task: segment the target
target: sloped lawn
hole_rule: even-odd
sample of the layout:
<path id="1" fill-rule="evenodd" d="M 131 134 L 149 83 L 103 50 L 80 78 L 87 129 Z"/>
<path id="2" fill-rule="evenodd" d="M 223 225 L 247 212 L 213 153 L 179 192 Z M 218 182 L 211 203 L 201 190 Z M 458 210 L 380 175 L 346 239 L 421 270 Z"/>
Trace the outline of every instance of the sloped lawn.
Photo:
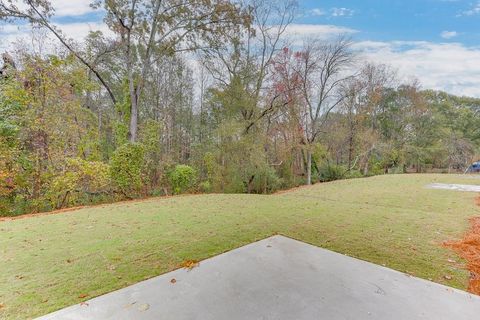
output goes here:
<path id="1" fill-rule="evenodd" d="M 464 262 L 452 251 L 441 246 L 443 241 L 460 238 L 468 228 L 468 218 L 480 214 L 480 208 L 475 205 L 476 194 L 426 189 L 425 185 L 435 182 L 448 183 L 480 184 L 480 179 L 451 175 L 393 175 L 327 183 L 269 196 L 253 195 L 204 195 L 176 197 L 108 205 L 61 213 L 0 222 L 0 319 L 22 319 L 35 317 L 166 272 L 179 267 L 185 260 L 201 260 L 278 233 L 417 276 L 462 289 L 468 286 L 468 273 L 464 269 Z"/>

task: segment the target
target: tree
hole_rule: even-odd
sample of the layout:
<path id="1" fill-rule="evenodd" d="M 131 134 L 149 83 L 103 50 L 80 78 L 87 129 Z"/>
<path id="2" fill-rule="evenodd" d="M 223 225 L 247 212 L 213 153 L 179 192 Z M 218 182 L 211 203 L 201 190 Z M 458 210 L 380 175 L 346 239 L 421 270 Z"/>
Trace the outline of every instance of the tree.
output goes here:
<path id="1" fill-rule="evenodd" d="M 116 103 L 117 99 L 109 85 L 104 78 L 91 62 L 89 62 L 81 52 L 81 51 L 75 48 L 75 44 L 64 35 L 56 26 L 51 23 L 50 19 L 54 13 L 54 9 L 49 0 L 23 0 L 23 5 L 18 1 L 14 2 L 10 0 L 0 0 L 0 20 L 5 20 L 9 22 L 14 22 L 20 20 L 25 20 L 31 23 L 32 25 L 46 28 L 83 64 L 96 76 L 108 93 L 109 96 L 114 104 Z"/>
<path id="2" fill-rule="evenodd" d="M 77 64 L 73 57 L 62 58 L 54 56 L 43 58 L 24 53 L 19 63 L 23 67 L 6 83 L 2 84 L 2 94 L 0 106 L 0 140 L 6 143 L 5 147 L 10 146 L 5 152 L 15 156 L 0 162 L 11 168 L 9 178 L 17 193 L 16 201 L 33 201 L 44 200 L 51 186 L 49 181 L 62 170 L 68 158 L 81 158 L 85 160 L 100 160 L 97 128 L 94 114 L 89 110 L 82 107 L 79 95 L 90 87 L 85 70 Z M 37 210 L 48 208 L 48 202 L 39 201 L 32 209 Z"/>
<path id="3" fill-rule="evenodd" d="M 216 46 L 203 52 L 206 67 L 218 84 L 220 88 L 225 89 L 230 86 L 235 86 L 244 91 L 243 96 L 248 97 L 249 103 L 242 103 L 237 110 L 244 127 L 244 134 L 248 134 L 256 124 L 269 115 L 275 113 L 280 105 L 277 100 L 278 96 L 268 95 L 271 83 L 270 74 L 273 61 L 278 52 L 284 47 L 287 40 L 285 34 L 288 27 L 292 22 L 297 11 L 297 2 L 293 0 L 276 0 L 272 1 L 260 0 L 246 0 L 241 2 L 242 7 L 248 12 L 251 18 L 251 28 L 247 28 L 239 32 L 228 32 L 230 46 Z"/>
<path id="4" fill-rule="evenodd" d="M 103 5 L 107 13 L 105 20 L 110 29 L 118 35 L 123 53 L 127 76 L 131 107 L 130 112 L 129 138 L 132 143 L 137 140 L 139 104 L 147 75 L 150 69 L 154 53 L 160 58 L 171 55 L 175 52 L 195 50 L 205 46 L 209 46 L 215 41 L 222 37 L 223 29 L 235 28 L 241 25 L 248 25 L 248 16 L 238 11 L 235 5 L 227 1 L 219 0 L 192 0 L 170 1 L 156 0 L 152 1 L 130 0 L 95 1 L 97 7 Z"/>
<path id="5" fill-rule="evenodd" d="M 352 77 L 348 69 L 352 67 L 353 55 L 350 49 L 351 42 L 347 39 L 342 38 L 330 43 L 320 43 L 316 41 L 310 41 L 305 44 L 301 52 L 295 54 L 295 68 L 301 80 L 302 104 L 302 119 L 304 130 L 304 143 L 306 147 L 306 168 L 307 184 L 311 184 L 312 180 L 312 146 L 317 140 L 322 131 L 323 126 L 327 120 L 330 112 L 342 103 L 346 97 L 340 89 L 344 83 Z"/>
<path id="6" fill-rule="evenodd" d="M 370 156 L 375 149 L 379 139 L 377 133 L 379 115 L 382 111 L 382 107 L 390 88 L 395 88 L 397 84 L 396 75 L 387 65 L 378 65 L 371 63 L 366 63 L 359 71 L 356 76 L 345 82 L 342 89 L 346 98 L 341 105 L 341 110 L 346 116 L 348 155 L 348 169 L 356 165 L 361 158 L 364 165 L 364 173 L 368 173 L 368 164 Z"/>
<path id="7" fill-rule="evenodd" d="M 128 83 L 130 110 L 129 138 L 132 143 L 137 140 L 138 126 L 139 105 L 146 77 L 152 62 L 152 57 L 155 51 L 160 57 L 170 55 L 176 52 L 193 50 L 220 43 L 225 29 L 233 29 L 244 25 L 248 26 L 249 17 L 245 12 L 240 12 L 233 3 L 223 0 L 153 0 L 97 0 L 92 4 L 96 8 L 103 7 L 106 11 L 105 22 L 118 38 L 118 45 L 123 53 L 123 61 Z M 45 27 L 53 33 L 67 49 L 71 51 L 78 59 L 94 73 L 108 92 L 114 104 L 118 101 L 110 86 L 94 65 L 85 58 L 84 54 L 75 48 L 49 20 L 54 11 L 49 1 L 45 0 L 23 0 L 26 5 L 25 9 L 6 0 L 1 0 L 0 5 L 0 18 L 13 20 L 18 19 L 23 19 L 40 26 Z"/>
<path id="8" fill-rule="evenodd" d="M 0 71 L 0 214 L 21 213 L 144 196 L 167 194 L 172 182 L 170 173 L 173 168 L 191 168 L 195 173 L 195 190 L 233 193 L 266 193 L 307 183 L 411 170 L 461 170 L 480 153 L 480 100 L 431 90 L 423 91 L 419 82 L 401 82 L 389 66 L 357 61 L 348 40 L 341 37 L 335 40 L 309 39 L 303 46 L 290 43 L 288 28 L 295 18 L 297 3 L 292 0 L 95 0 L 94 6 L 100 8 L 111 33 L 91 32 L 84 41 L 73 42 L 54 25 L 54 9 L 47 0 L 0 0 L 0 21 L 31 23 L 43 34 L 51 32 L 59 41 L 32 36 L 33 46 L 19 40 L 9 52 Z M 36 49 L 40 47 L 52 48 L 57 54 Z"/>

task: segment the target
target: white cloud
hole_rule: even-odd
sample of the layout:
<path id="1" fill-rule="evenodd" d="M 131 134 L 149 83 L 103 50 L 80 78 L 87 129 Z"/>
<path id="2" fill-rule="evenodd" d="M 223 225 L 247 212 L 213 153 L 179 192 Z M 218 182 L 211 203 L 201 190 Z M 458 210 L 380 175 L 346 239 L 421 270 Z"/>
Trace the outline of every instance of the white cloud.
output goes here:
<path id="1" fill-rule="evenodd" d="M 441 37 L 445 39 L 450 39 L 455 37 L 458 36 L 458 32 L 454 31 L 444 31 L 442 32 L 441 33 Z"/>
<path id="2" fill-rule="evenodd" d="M 55 16 L 77 16 L 89 13 L 95 11 L 90 6 L 91 1 L 87 0 L 51 0 L 52 7 L 55 9 Z"/>
<path id="3" fill-rule="evenodd" d="M 421 41 L 413 42 L 394 41 L 392 42 L 359 42 L 354 45 L 354 48 L 359 51 L 364 58 L 372 62 L 389 64 L 398 69 L 400 75 L 405 79 L 415 77 L 420 80 L 424 88 L 443 90 L 454 94 L 480 97 L 480 56 L 480 48 L 476 47 L 470 48 L 458 43 L 443 43 L 439 44 Z"/>
<path id="4" fill-rule="evenodd" d="M 32 36 L 32 31 L 31 26 L 27 24 L 21 25 L 5 25 L 0 28 L 0 51 L 11 50 L 15 43 L 19 41 L 27 42 L 31 42 Z M 111 32 L 105 24 L 101 22 L 86 22 L 82 23 L 75 23 L 55 24 L 63 33 L 68 38 L 70 38 L 76 41 L 83 41 L 90 31 L 101 31 L 106 34 L 111 34 Z M 44 34 L 49 35 L 47 39 L 55 39 L 47 32 Z M 37 32 L 36 36 L 38 36 Z"/>
<path id="5" fill-rule="evenodd" d="M 353 16 L 355 12 L 354 10 L 343 7 L 340 8 L 334 7 L 329 9 L 328 10 L 320 8 L 315 8 L 308 11 L 307 14 L 310 16 L 314 16 L 318 17 L 323 16 L 334 17 L 349 17 Z"/>
<path id="6" fill-rule="evenodd" d="M 50 0 L 51 5 L 55 11 L 55 16 L 57 17 L 74 16 L 78 16 L 97 11 L 90 6 L 91 0 Z M 15 4 L 19 9 L 24 10 L 29 7 L 23 1 L 17 0 L 13 0 L 13 4 Z"/>
<path id="7" fill-rule="evenodd" d="M 107 25 L 101 22 L 87 22 L 83 23 L 73 23 L 58 25 L 59 28 L 63 31 L 65 35 L 79 41 L 84 39 L 91 31 L 101 31 L 105 34 L 109 34 L 112 32 L 108 29 Z"/>
<path id="8" fill-rule="evenodd" d="M 323 9 L 319 8 L 315 8 L 311 10 L 310 11 L 310 15 L 315 16 L 322 16 L 326 15 L 326 13 Z"/>
<path id="9" fill-rule="evenodd" d="M 0 50 L 7 50 L 12 48 L 13 44 L 22 41 L 27 43 L 31 42 L 32 36 L 31 26 L 27 24 L 4 24 L 0 26 Z M 55 17 L 71 17 L 84 15 L 96 11 L 90 7 L 91 0 L 50 0 L 51 4 L 55 11 Z M 88 35 L 89 31 L 101 30 L 105 33 L 110 32 L 105 24 L 100 21 L 92 21 L 94 22 L 72 23 L 67 23 L 57 24 L 57 27 L 64 32 L 67 37 L 79 41 L 83 40 Z M 27 5 L 23 1 L 17 0 L 13 0 L 13 3 L 18 6 L 21 10 L 27 9 Z M 39 36 L 39 32 L 35 32 L 35 37 Z M 43 37 L 50 34 L 46 31 Z"/>
<path id="10" fill-rule="evenodd" d="M 415 77 L 419 79 L 425 88 L 442 90 L 460 95 L 480 97 L 480 47 L 467 47 L 459 43 L 435 43 L 424 41 L 393 41 L 389 42 L 371 41 L 363 41 L 354 43 L 354 49 L 358 51 L 361 57 L 376 63 L 383 63 L 391 65 L 398 70 L 400 75 L 405 79 Z M 300 46 L 306 38 L 314 38 L 326 40 L 334 38 L 339 35 L 353 35 L 359 31 L 349 28 L 335 25 L 291 24 L 286 31 L 286 35 L 292 46 Z M 100 30 L 110 35 L 110 32 L 104 23 L 98 22 L 96 23 L 74 23 L 57 25 L 66 35 L 80 41 L 87 35 L 89 31 Z M 30 27 L 26 25 L 22 26 L 5 25 L 0 31 L 0 52 L 12 46 L 10 44 L 19 38 L 27 39 L 27 43 L 31 37 Z"/>
<path id="11" fill-rule="evenodd" d="M 462 16 L 471 16 L 480 14 L 480 1 L 477 1 L 477 3 L 473 4 L 470 9 L 463 11 L 457 15 L 457 17 Z"/>
<path id="12" fill-rule="evenodd" d="M 359 31 L 349 28 L 340 26 L 330 25 L 306 24 L 290 24 L 287 28 L 285 33 L 287 37 L 294 39 L 296 41 L 314 37 L 318 39 L 322 39 L 326 40 L 340 35 L 347 35 L 356 33 Z"/>
<path id="13" fill-rule="evenodd" d="M 353 16 L 354 12 L 354 10 L 342 7 L 343 8 L 332 8 L 331 11 L 331 15 L 334 17 L 348 17 Z"/>

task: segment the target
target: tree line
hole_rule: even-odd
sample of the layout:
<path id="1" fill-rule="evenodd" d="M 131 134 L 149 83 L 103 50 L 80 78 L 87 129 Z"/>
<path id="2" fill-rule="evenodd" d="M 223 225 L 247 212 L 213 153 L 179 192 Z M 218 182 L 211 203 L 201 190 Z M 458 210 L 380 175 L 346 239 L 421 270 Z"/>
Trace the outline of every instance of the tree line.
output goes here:
<path id="1" fill-rule="evenodd" d="M 342 36 L 328 40 L 312 38 L 299 41 L 288 35 L 288 28 L 295 18 L 298 6 L 291 0 L 96 0 L 91 5 L 102 10 L 109 33 L 91 32 L 83 42 L 74 41 L 53 24 L 54 9 L 48 0 L 0 1 L 0 19 L 7 23 L 28 23 L 55 38 L 58 44 L 54 51 L 42 52 L 19 45 L 3 56 L 3 67 L 0 71 L 0 215 L 11 215 L 134 198 L 190 192 L 265 193 L 304 184 L 388 173 L 437 171 L 464 171 L 475 158 L 480 144 L 480 100 L 421 88 L 417 81 L 404 82 L 390 66 L 363 61 L 352 47 L 352 40 Z"/>

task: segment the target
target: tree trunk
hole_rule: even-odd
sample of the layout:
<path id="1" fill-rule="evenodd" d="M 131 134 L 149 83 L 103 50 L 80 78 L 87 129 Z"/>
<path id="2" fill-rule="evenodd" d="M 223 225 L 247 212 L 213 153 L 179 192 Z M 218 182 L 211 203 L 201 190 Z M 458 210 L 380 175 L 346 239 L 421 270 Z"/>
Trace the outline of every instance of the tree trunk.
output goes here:
<path id="1" fill-rule="evenodd" d="M 137 139 L 138 117 L 138 99 L 137 90 L 135 87 L 135 85 L 132 71 L 129 71 L 129 80 L 130 104 L 130 118 L 129 133 L 129 137 L 128 137 L 131 143 L 135 143 Z"/>
<path id="2" fill-rule="evenodd" d="M 133 99 L 131 103 L 130 128 L 129 126 L 129 138 L 130 142 L 135 143 L 137 139 L 138 119 L 138 107 L 136 99 Z"/>
<path id="3" fill-rule="evenodd" d="M 311 178 L 312 172 L 312 154 L 311 150 L 307 150 L 307 185 L 311 185 L 312 183 L 312 176 Z"/>
<path id="4" fill-rule="evenodd" d="M 363 174 L 366 176 L 368 174 L 369 170 L 369 160 L 372 154 L 376 147 L 373 145 L 368 151 L 365 157 L 365 163 L 363 171 Z"/>
<path id="5" fill-rule="evenodd" d="M 367 162 L 366 160 L 363 172 L 363 175 L 366 176 L 368 175 L 369 169 L 369 163 L 367 158 Z"/>
<path id="6" fill-rule="evenodd" d="M 352 166 L 353 158 L 353 157 L 355 150 L 354 142 L 353 129 L 350 133 L 349 137 L 349 141 L 348 158 L 348 166 L 349 168 Z"/>

